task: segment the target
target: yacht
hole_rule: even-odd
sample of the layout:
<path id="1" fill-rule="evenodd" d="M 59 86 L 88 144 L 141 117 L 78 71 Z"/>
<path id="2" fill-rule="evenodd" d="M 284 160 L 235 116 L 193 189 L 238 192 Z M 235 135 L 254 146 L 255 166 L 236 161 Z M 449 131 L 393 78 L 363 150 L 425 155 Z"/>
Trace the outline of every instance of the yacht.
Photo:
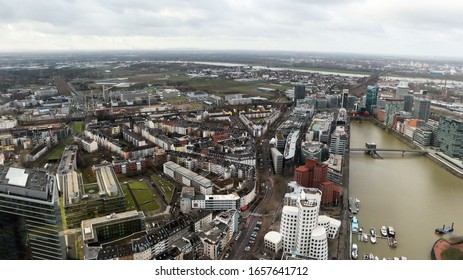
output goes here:
<path id="1" fill-rule="evenodd" d="M 352 250 L 351 255 L 352 255 L 352 259 L 356 260 L 358 257 L 358 248 L 357 244 L 354 243 L 352 246 Z"/>
<path id="2" fill-rule="evenodd" d="M 377 242 L 376 236 L 376 232 L 374 228 L 371 228 L 370 231 L 371 237 L 370 235 L 371 243 L 376 244 Z"/>
<path id="3" fill-rule="evenodd" d="M 388 226 L 387 229 L 387 233 L 389 237 L 395 237 L 395 232 L 393 227 L 392 226 Z"/>
<path id="4" fill-rule="evenodd" d="M 381 231 L 380 229 L 381 233 L 381 234 L 383 237 L 387 237 L 387 235 L 388 235 L 386 226 L 381 226 Z"/>

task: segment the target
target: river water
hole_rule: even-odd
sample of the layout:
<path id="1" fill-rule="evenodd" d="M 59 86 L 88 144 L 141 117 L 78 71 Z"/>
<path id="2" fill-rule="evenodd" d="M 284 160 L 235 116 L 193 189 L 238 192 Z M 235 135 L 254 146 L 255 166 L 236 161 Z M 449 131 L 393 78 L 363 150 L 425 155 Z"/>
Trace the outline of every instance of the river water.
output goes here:
<path id="1" fill-rule="evenodd" d="M 396 152 L 378 152 L 384 159 L 375 159 L 361 152 L 350 152 L 349 185 L 350 196 L 360 198 L 360 209 L 358 213 L 359 227 L 363 227 L 364 231 L 368 233 L 372 227 L 376 229 L 377 236 L 381 236 L 380 229 L 382 225 L 394 227 L 398 244 L 397 248 L 389 247 L 386 239 L 379 239 L 377 244 L 358 241 L 356 233 L 352 235 L 352 242 L 359 245 L 359 259 L 363 259 L 365 253 L 372 253 L 381 259 L 405 256 L 409 259 L 420 260 L 426 260 L 431 258 L 430 253 L 434 243 L 440 237 L 434 233 L 435 228 L 440 227 L 444 224 L 448 226 L 455 222 L 455 233 L 463 235 L 463 180 L 448 172 L 424 156 L 408 154 L 402 157 L 402 153 Z M 350 148 L 364 147 L 366 142 L 375 142 L 378 148 L 407 148 L 408 146 L 393 136 L 385 132 L 380 128 L 368 121 L 359 122 L 351 121 Z"/>

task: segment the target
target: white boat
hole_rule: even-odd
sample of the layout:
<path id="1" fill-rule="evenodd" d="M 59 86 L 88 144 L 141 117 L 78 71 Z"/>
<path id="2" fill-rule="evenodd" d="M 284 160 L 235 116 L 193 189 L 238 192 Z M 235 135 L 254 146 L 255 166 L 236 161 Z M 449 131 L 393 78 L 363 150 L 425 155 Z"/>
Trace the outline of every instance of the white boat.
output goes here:
<path id="1" fill-rule="evenodd" d="M 369 259 L 372 260 L 376 259 L 375 258 L 375 257 L 371 252 L 369 255 Z"/>
<path id="2" fill-rule="evenodd" d="M 366 234 L 364 234 L 362 235 L 363 239 L 364 242 L 368 242 L 368 235 Z"/>
<path id="3" fill-rule="evenodd" d="M 395 237 L 395 232 L 393 227 L 392 226 L 388 226 L 387 228 L 387 232 L 389 237 Z"/>
<path id="4" fill-rule="evenodd" d="M 376 232 L 374 228 L 371 228 L 370 231 L 371 235 L 370 237 L 371 243 L 376 244 L 377 242 L 376 236 Z"/>
<path id="5" fill-rule="evenodd" d="M 368 254 L 364 254 L 364 260 L 369 260 L 369 255 Z"/>
<path id="6" fill-rule="evenodd" d="M 381 231 L 380 229 L 381 233 L 381 234 L 383 237 L 387 237 L 388 233 L 387 235 L 387 230 L 386 226 L 381 226 Z"/>
<path id="7" fill-rule="evenodd" d="M 359 259 L 358 258 L 358 252 L 353 250 L 351 254 L 352 255 L 352 259 L 355 260 Z"/>

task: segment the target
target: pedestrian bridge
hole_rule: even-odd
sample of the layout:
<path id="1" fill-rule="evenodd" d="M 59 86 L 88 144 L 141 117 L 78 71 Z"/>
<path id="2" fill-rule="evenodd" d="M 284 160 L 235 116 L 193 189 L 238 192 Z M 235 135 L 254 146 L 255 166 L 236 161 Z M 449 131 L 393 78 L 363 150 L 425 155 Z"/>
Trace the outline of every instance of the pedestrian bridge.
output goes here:
<path id="1" fill-rule="evenodd" d="M 350 148 L 349 151 L 352 152 L 360 152 L 360 151 L 370 155 L 374 158 L 377 159 L 382 159 L 382 157 L 377 153 L 380 152 L 401 152 L 403 157 L 406 153 L 412 153 L 425 154 L 429 153 L 425 150 L 409 149 L 388 148 L 377 148 L 376 144 L 367 142 L 366 144 L 365 142 L 365 148 Z"/>

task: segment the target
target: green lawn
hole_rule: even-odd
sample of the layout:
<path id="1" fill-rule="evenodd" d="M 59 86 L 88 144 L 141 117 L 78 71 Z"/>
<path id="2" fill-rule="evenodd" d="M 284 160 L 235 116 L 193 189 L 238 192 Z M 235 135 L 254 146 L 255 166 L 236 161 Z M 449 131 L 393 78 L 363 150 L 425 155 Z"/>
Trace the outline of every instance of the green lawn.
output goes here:
<path id="1" fill-rule="evenodd" d="M 128 184 L 134 195 L 136 200 L 140 206 L 141 210 L 144 212 L 148 212 L 157 210 L 159 207 L 158 203 L 155 200 L 153 195 L 149 189 L 144 182 L 132 182 Z"/>
<path id="2" fill-rule="evenodd" d="M 54 160 L 61 159 L 61 157 L 63 153 L 66 146 L 69 145 L 73 144 L 73 140 L 72 139 L 68 139 L 56 147 L 54 151 L 48 156 L 47 160 Z"/>
<path id="3" fill-rule="evenodd" d="M 61 196 L 59 197 L 60 209 L 62 220 L 63 231 L 64 230 L 68 229 L 67 228 L 66 215 L 65 216 L 64 204 L 63 197 Z"/>
<path id="4" fill-rule="evenodd" d="M 128 190 L 127 191 L 128 186 L 126 185 L 121 185 L 122 190 L 123 190 L 125 202 L 126 210 L 128 211 L 132 210 L 136 210 L 135 204 Z"/>
<path id="5" fill-rule="evenodd" d="M 73 130 L 74 132 L 79 134 L 83 133 L 84 129 L 84 123 L 82 122 L 74 122 L 73 125 Z"/>
<path id="6" fill-rule="evenodd" d="M 176 98 L 167 98 L 162 101 L 164 101 L 169 103 L 170 104 L 184 104 L 188 103 L 188 98 L 186 97 L 180 97 Z"/>
<path id="7" fill-rule="evenodd" d="M 463 260 L 463 252 L 461 251 L 457 248 L 450 248 L 445 250 L 441 253 L 442 260 Z"/>
<path id="8" fill-rule="evenodd" d="M 167 201 L 170 202 L 172 198 L 175 187 L 172 183 L 158 175 L 152 175 L 151 177 L 156 184 L 164 195 Z"/>

